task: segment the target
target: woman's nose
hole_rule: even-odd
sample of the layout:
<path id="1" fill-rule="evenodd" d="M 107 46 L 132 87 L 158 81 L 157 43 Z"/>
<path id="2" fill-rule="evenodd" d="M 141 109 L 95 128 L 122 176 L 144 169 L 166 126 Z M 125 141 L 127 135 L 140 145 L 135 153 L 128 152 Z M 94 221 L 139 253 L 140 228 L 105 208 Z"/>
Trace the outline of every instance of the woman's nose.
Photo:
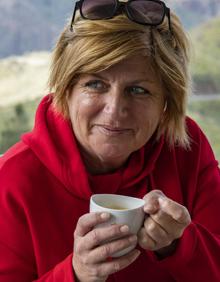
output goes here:
<path id="1" fill-rule="evenodd" d="M 118 89 L 118 90 L 111 91 L 111 92 L 106 95 L 105 105 L 104 110 L 105 113 L 112 116 L 114 118 L 122 118 L 127 116 L 128 112 L 128 102 L 123 92 Z"/>

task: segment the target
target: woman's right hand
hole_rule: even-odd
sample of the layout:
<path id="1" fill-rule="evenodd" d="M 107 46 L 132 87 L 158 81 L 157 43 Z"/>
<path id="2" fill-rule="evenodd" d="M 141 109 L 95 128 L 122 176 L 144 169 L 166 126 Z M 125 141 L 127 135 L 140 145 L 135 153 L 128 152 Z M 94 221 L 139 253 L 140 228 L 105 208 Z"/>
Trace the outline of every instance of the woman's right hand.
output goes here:
<path id="1" fill-rule="evenodd" d="M 84 215 L 79 218 L 74 234 L 74 251 L 72 263 L 74 271 L 79 282 L 105 282 L 109 275 L 118 271 L 128 266 L 139 256 L 140 252 L 135 249 L 125 255 L 118 258 L 112 258 L 108 260 L 114 253 L 137 243 L 137 235 L 131 235 L 127 226 L 123 225 L 112 225 L 93 229 L 98 224 L 106 222 L 110 219 L 110 214 L 106 213 L 97 213 L 93 212 Z M 111 242 L 103 243 L 110 240 Z"/>

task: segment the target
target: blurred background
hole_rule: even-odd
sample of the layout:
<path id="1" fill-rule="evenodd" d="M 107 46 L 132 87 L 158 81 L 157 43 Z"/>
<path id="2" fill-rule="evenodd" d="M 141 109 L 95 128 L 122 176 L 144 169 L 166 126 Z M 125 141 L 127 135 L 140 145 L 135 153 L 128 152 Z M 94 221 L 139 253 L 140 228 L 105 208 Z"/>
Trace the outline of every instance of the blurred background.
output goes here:
<path id="1" fill-rule="evenodd" d="M 2 154 L 12 145 L 19 140 L 21 134 L 31 129 L 33 125 L 34 116 L 36 108 L 40 100 L 47 92 L 47 86 L 46 84 L 48 75 L 51 51 L 61 30 L 69 17 L 71 17 L 75 1 L 67 0 L 0 0 L 0 154 Z M 206 134 L 214 150 L 217 159 L 220 161 L 220 0 L 165 0 L 166 4 L 177 13 L 181 20 L 190 37 L 194 47 L 194 53 L 191 68 L 194 84 L 194 94 L 189 98 L 188 114 L 197 121 Z"/>

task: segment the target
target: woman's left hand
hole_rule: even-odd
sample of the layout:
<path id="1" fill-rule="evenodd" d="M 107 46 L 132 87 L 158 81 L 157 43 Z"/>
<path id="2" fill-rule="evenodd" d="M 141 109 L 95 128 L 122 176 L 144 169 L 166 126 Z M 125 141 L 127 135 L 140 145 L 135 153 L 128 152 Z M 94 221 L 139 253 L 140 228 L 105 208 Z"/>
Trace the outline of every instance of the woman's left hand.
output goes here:
<path id="1" fill-rule="evenodd" d="M 181 237 L 185 228 L 190 224 L 191 220 L 190 215 L 188 211 L 185 207 L 174 201 L 165 196 L 162 191 L 158 190 L 153 190 L 144 196 L 145 203 L 144 210 L 148 215 L 145 220 L 143 228 L 139 231 L 138 236 L 138 241 L 140 246 L 144 249 L 154 251 L 163 258 L 169 255 L 174 251 L 176 239 Z"/>

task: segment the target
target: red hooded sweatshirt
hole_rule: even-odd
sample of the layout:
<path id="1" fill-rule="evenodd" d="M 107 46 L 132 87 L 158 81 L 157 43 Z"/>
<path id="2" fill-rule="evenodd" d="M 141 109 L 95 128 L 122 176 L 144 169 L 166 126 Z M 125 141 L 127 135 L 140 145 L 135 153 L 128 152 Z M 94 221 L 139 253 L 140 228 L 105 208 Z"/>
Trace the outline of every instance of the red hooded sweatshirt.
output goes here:
<path id="1" fill-rule="evenodd" d="M 89 198 L 94 193 L 111 193 L 129 195 L 141 198 L 152 189 L 161 189 L 165 195 L 187 207 L 192 218 L 192 222 L 185 230 L 178 242 L 177 248 L 174 254 L 162 260 L 158 260 L 152 252 L 141 249 L 141 254 L 136 261 L 123 270 L 109 276 L 107 282 L 130 282 L 139 281 L 170 282 L 174 281 L 185 282 L 220 282 L 220 221 L 218 217 L 220 213 L 220 175 L 217 162 L 206 138 L 197 125 L 191 120 L 187 118 L 187 129 L 192 140 L 191 150 L 186 150 L 177 146 L 171 149 L 163 139 L 156 143 L 153 138 L 142 148 L 132 154 L 124 167 L 114 173 L 94 176 L 89 174 L 86 170 L 76 144 L 70 122 L 64 119 L 53 111 L 51 104 L 52 96 L 47 96 L 42 101 L 37 111 L 35 125 L 33 132 L 23 135 L 22 140 L 5 153 L 0 160 L 0 282 L 28 282 L 33 281 L 44 282 L 72 282 L 76 281 L 72 267 L 73 245 L 73 234 L 79 217 L 89 211 Z"/>

